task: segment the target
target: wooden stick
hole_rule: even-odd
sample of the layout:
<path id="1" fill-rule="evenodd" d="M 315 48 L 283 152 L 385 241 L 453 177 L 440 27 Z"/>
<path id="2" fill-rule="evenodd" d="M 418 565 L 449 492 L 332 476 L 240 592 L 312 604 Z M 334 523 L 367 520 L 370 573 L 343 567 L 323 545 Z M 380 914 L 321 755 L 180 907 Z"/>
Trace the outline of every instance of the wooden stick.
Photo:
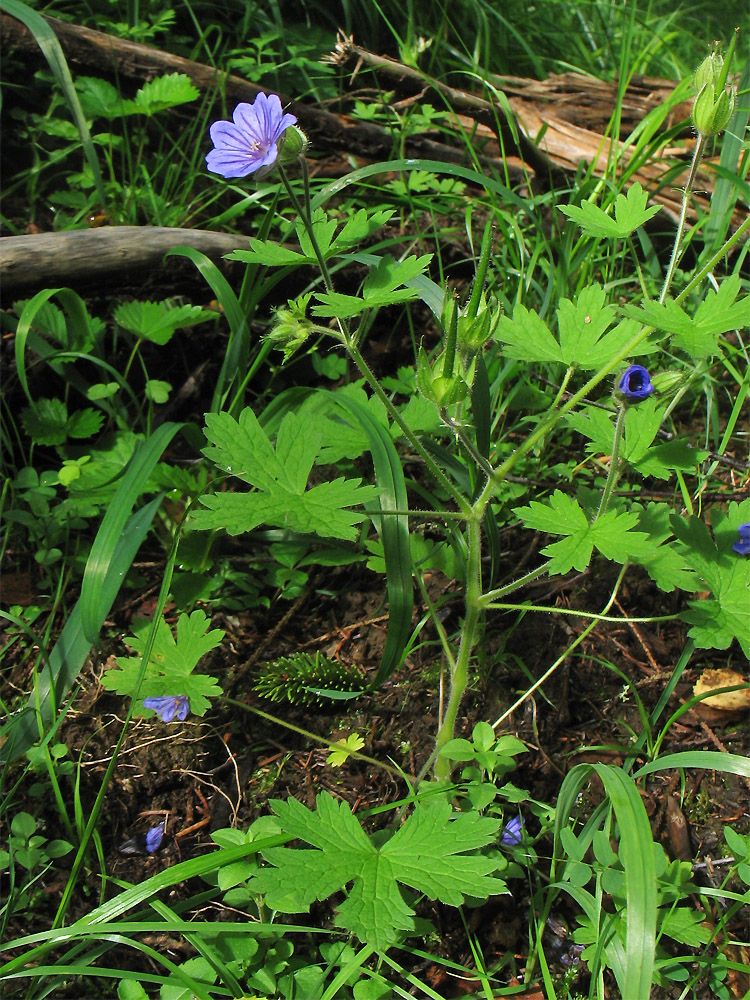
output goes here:
<path id="1" fill-rule="evenodd" d="M 0 267 L 3 297 L 23 293 L 33 288 L 101 283 L 109 275 L 117 286 L 141 274 L 164 268 L 164 254 L 178 246 L 187 245 L 201 251 L 224 269 L 231 265 L 221 257 L 244 245 L 242 237 L 209 231 L 155 227 L 123 226 L 0 238 Z"/>

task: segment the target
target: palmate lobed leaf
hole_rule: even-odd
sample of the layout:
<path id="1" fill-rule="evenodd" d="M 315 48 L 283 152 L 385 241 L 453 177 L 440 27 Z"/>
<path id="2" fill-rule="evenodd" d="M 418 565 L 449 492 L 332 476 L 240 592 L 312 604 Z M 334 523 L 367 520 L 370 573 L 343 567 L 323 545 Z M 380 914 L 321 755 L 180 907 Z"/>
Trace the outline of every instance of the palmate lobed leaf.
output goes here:
<path id="1" fill-rule="evenodd" d="M 526 361 L 543 362 L 556 362 L 587 371 L 596 370 L 606 363 L 637 329 L 637 323 L 631 319 L 624 319 L 607 332 L 615 317 L 615 309 L 606 304 L 605 292 L 597 283 L 582 289 L 575 302 L 563 298 L 557 311 L 558 337 L 555 337 L 538 314 L 521 305 L 515 307 L 512 318 L 505 316 L 500 318 L 494 336 L 505 345 L 504 352 L 507 356 Z M 645 344 L 639 348 L 640 353 L 648 353 L 652 348 Z"/>
<path id="2" fill-rule="evenodd" d="M 595 547 L 608 558 L 621 563 L 631 559 L 635 560 L 652 555 L 656 547 L 644 532 L 633 530 L 639 519 L 636 512 L 625 513 L 612 509 L 590 523 L 578 500 L 557 490 L 549 499 L 548 503 L 533 502 L 527 507 L 513 509 L 526 526 L 538 530 L 567 537 L 544 548 L 541 553 L 550 557 L 548 573 L 563 575 L 573 568 L 581 572 L 588 567 Z"/>
<path id="3" fill-rule="evenodd" d="M 250 531 L 264 523 L 328 537 L 352 539 L 356 536 L 354 527 L 368 516 L 364 510 L 355 511 L 347 508 L 360 507 L 379 495 L 376 487 L 361 484 L 361 480 L 340 478 L 305 489 L 310 472 L 321 445 L 321 431 L 302 415 L 288 412 L 280 423 L 275 450 L 251 409 L 245 408 L 238 421 L 226 413 L 206 414 L 206 437 L 212 443 L 203 452 L 223 470 L 258 489 L 256 493 L 218 493 L 202 497 L 203 508 L 193 513 L 193 526 L 200 530 L 221 528 L 234 535 Z"/>
<path id="4" fill-rule="evenodd" d="M 222 694 L 216 678 L 208 675 L 192 673 L 200 659 L 221 643 L 224 633 L 221 629 L 208 630 L 209 620 L 203 611 L 198 610 L 189 614 L 182 613 L 178 619 L 175 637 L 164 619 L 158 623 L 155 641 L 142 685 L 137 693 L 141 697 L 184 694 L 188 696 L 192 713 L 200 716 L 209 708 L 208 698 Z M 106 671 L 100 682 L 104 688 L 126 696 L 134 696 L 141 670 L 141 660 L 146 647 L 151 624 L 150 620 L 140 620 L 133 625 L 134 634 L 124 640 L 136 655 L 117 658 L 118 668 Z"/>
<path id="5" fill-rule="evenodd" d="M 718 339 L 720 334 L 747 326 L 750 313 L 750 297 L 744 296 L 738 299 L 740 288 L 740 275 L 732 275 L 723 280 L 717 291 L 709 288 L 705 298 L 690 315 L 671 299 L 662 304 L 654 301 L 645 302 L 641 308 L 626 307 L 625 312 L 635 319 L 672 334 L 672 344 L 695 360 L 712 357 L 719 352 Z"/>
<path id="6" fill-rule="evenodd" d="M 692 625 L 689 634 L 699 648 L 726 649 L 735 637 L 746 656 L 750 656 L 750 559 L 733 551 L 732 546 L 738 539 L 737 528 L 750 520 L 750 499 L 738 503 L 730 503 L 725 513 L 717 509 L 712 511 L 713 539 L 706 524 L 698 517 L 684 518 L 674 514 L 670 516 L 670 524 L 677 538 L 684 543 L 686 561 L 713 594 L 713 599 L 691 602 L 691 607 L 680 616 Z"/>
<path id="7" fill-rule="evenodd" d="M 615 201 L 614 218 L 590 202 L 583 202 L 581 206 L 558 206 L 559 210 L 583 229 L 589 235 L 602 238 L 624 238 L 659 212 L 661 206 L 646 207 L 648 198 L 640 183 L 636 182 L 629 188 L 627 195 L 619 194 Z"/>
<path id="8" fill-rule="evenodd" d="M 467 895 L 482 898 L 505 889 L 504 881 L 490 876 L 497 863 L 487 857 L 462 853 L 489 845 L 499 831 L 500 821 L 468 813 L 455 815 L 448 803 L 419 804 L 403 826 L 379 850 L 366 834 L 346 802 L 337 802 L 326 791 L 317 796 L 317 810 L 313 812 L 294 799 L 271 802 L 284 833 L 314 846 L 317 850 L 281 848 L 268 849 L 263 855 L 272 867 L 263 868 L 250 884 L 253 891 L 265 894 L 267 905 L 289 913 L 307 909 L 314 900 L 323 900 L 352 881 L 353 886 L 337 913 L 335 923 L 354 932 L 361 940 L 382 952 L 399 941 L 403 933 L 413 929 L 413 911 L 404 899 L 397 885 L 402 883 L 433 898 L 458 906 Z"/>

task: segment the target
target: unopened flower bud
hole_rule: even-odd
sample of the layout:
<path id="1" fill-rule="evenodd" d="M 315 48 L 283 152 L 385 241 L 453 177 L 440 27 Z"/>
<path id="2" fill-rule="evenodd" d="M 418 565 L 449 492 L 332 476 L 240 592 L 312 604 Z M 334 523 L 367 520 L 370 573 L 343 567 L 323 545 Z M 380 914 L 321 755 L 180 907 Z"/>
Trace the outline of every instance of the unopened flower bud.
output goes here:
<path id="1" fill-rule="evenodd" d="M 313 322 L 305 316 L 312 292 L 293 300 L 289 300 L 287 306 L 276 308 L 275 315 L 276 322 L 266 337 L 279 349 L 283 351 L 285 362 L 308 339 L 313 329 Z"/>
<path id="2" fill-rule="evenodd" d="M 669 394 L 685 383 L 685 377 L 681 372 L 667 370 L 656 374 L 651 377 L 651 381 L 655 392 L 659 395 Z"/>
<path id="3" fill-rule="evenodd" d="M 421 347 L 417 362 L 416 381 L 418 392 L 441 408 L 463 401 L 468 394 L 469 387 L 460 370 L 460 366 L 457 359 L 454 360 L 454 369 L 451 375 L 444 375 L 443 371 L 447 356 L 445 351 L 436 359 L 435 364 L 431 366 L 426 352 Z"/>
<path id="4" fill-rule="evenodd" d="M 447 299 L 443 317 L 444 328 L 449 329 L 454 309 L 458 309 L 457 338 L 457 347 L 464 359 L 469 359 L 479 352 L 484 345 L 490 340 L 498 324 L 500 317 L 500 307 L 494 302 L 488 306 L 486 296 L 482 293 L 476 316 L 472 317 L 467 307 L 460 308 L 453 299 Z"/>
<path id="5" fill-rule="evenodd" d="M 697 132 L 704 137 L 716 136 L 725 129 L 734 111 L 735 96 L 732 88 L 724 85 L 726 75 L 724 71 L 724 59 L 714 50 L 701 64 L 694 74 L 694 83 L 698 92 L 692 110 L 692 121 Z"/>
<path id="6" fill-rule="evenodd" d="M 303 131 L 296 126 L 290 126 L 283 134 L 279 142 L 278 155 L 279 162 L 283 165 L 289 164 L 295 162 L 299 157 L 304 156 L 309 146 L 309 141 Z"/>

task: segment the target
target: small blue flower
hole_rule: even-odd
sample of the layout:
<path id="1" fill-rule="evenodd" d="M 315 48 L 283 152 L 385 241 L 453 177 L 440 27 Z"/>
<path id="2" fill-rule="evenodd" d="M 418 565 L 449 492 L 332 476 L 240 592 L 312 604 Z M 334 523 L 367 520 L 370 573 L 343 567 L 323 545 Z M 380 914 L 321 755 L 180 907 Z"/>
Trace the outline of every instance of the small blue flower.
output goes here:
<path id="1" fill-rule="evenodd" d="M 628 367 L 617 383 L 617 391 L 632 403 L 644 400 L 650 396 L 654 390 L 648 370 L 644 366 L 635 364 Z"/>
<path id="2" fill-rule="evenodd" d="M 145 708 L 154 710 L 160 717 L 163 722 L 171 722 L 175 720 L 184 721 L 187 717 L 190 711 L 190 707 L 188 697 L 184 695 L 179 695 L 175 696 L 158 696 L 145 698 L 143 704 Z"/>
<path id="3" fill-rule="evenodd" d="M 740 525 L 738 528 L 739 539 L 732 545 L 732 549 L 740 555 L 750 555 L 750 521 Z"/>
<path id="4" fill-rule="evenodd" d="M 259 93 L 253 104 L 239 103 L 233 113 L 233 121 L 217 121 L 210 128 L 210 136 L 215 148 L 206 155 L 207 168 L 227 178 L 243 177 L 262 168 L 270 168 L 277 160 L 279 139 L 286 130 L 298 121 L 294 115 L 283 113 L 280 98 L 274 94 Z"/>
<path id="5" fill-rule="evenodd" d="M 145 836 L 145 844 L 146 850 L 150 853 L 156 852 L 161 845 L 164 833 L 164 824 L 162 823 L 148 830 Z"/>
<path id="6" fill-rule="evenodd" d="M 515 846 L 521 843 L 523 830 L 523 821 L 520 815 L 510 819 L 503 828 L 500 840 L 501 844 L 505 846 Z"/>

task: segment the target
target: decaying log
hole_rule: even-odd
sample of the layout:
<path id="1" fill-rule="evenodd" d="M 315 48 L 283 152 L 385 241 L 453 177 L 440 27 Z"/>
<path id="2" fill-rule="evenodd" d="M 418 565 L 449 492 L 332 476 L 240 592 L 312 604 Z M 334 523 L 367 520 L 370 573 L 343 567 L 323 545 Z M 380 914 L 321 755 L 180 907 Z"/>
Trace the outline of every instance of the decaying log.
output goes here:
<path id="1" fill-rule="evenodd" d="M 2 276 L 1 292 L 4 300 L 43 286 L 104 287 L 111 275 L 116 286 L 161 270 L 161 276 L 169 276 L 171 268 L 180 268 L 183 258 L 176 257 L 164 262 L 164 255 L 179 246 L 190 246 L 202 252 L 223 269 L 231 265 L 222 258 L 242 244 L 241 238 L 230 234 L 199 230 L 156 227 L 122 226 L 0 238 L 0 272 Z"/>
<path id="2" fill-rule="evenodd" d="M 164 74 L 177 72 L 186 74 L 200 91 L 225 95 L 226 105 L 231 108 L 240 101 L 252 102 L 259 92 L 268 91 L 235 75 L 222 73 L 209 66 L 147 46 L 125 40 L 94 30 L 45 16 L 55 33 L 70 64 L 91 73 L 142 83 Z M 285 107 L 298 118 L 315 151 L 340 151 L 372 161 L 391 159 L 394 149 L 393 134 L 376 123 L 357 121 L 315 106 L 282 98 Z M 444 162 L 463 163 L 467 161 L 466 149 L 435 141 L 422 135 L 407 137 L 403 154 L 409 157 L 440 160 Z M 0 13 L 0 37 L 4 53 L 18 51 L 41 58 L 36 40 L 22 23 L 4 13 Z M 515 183 L 524 177 L 522 165 L 517 162 L 510 165 L 510 177 Z M 490 164 L 498 169 L 503 166 L 498 160 Z"/>
<path id="3" fill-rule="evenodd" d="M 630 151 L 619 142 L 613 144 L 606 134 L 617 96 L 617 85 L 571 72 L 539 81 L 513 77 L 492 77 L 492 83 L 506 95 L 520 133 L 530 137 L 540 136 L 539 145 L 553 166 L 567 173 L 575 172 L 582 162 L 591 164 L 597 177 L 611 171 L 613 160 L 626 167 Z M 488 101 L 484 98 L 448 87 L 415 69 L 357 46 L 350 38 L 340 33 L 336 47 L 326 61 L 351 69 L 353 79 L 363 66 L 373 70 L 384 86 L 396 90 L 397 94 L 428 99 L 432 90 L 463 115 L 484 123 Z M 653 201 L 661 203 L 673 218 L 679 218 L 682 194 L 680 184 L 686 179 L 689 168 L 689 151 L 681 160 L 662 151 L 660 157 L 644 164 L 629 176 L 629 184 L 638 181 L 650 194 Z M 623 115 L 621 135 L 625 138 L 648 113 L 669 99 L 676 85 L 669 81 L 637 76 L 627 87 L 622 103 Z M 688 219 L 692 221 L 709 208 L 709 198 L 703 193 L 712 191 L 714 178 L 713 172 L 701 169 Z M 690 102 L 683 101 L 670 108 L 663 127 L 668 128 L 690 116 Z M 485 147 L 485 153 L 492 153 L 491 144 Z M 686 135 L 691 133 L 686 121 Z"/>
<path id="4" fill-rule="evenodd" d="M 575 72 L 552 74 L 543 80 L 488 74 L 486 80 L 488 86 L 501 91 L 510 98 L 517 98 L 515 110 L 524 103 L 553 111 L 557 118 L 603 135 L 607 131 L 617 99 L 618 84 Z M 378 55 L 355 44 L 352 39 L 340 32 L 335 49 L 322 61 L 353 69 L 352 81 L 363 66 L 374 70 L 401 93 L 418 94 L 428 88 L 442 95 L 454 110 L 476 116 L 478 111 L 485 113 L 491 105 L 487 99 L 446 85 L 416 69 L 388 57 Z M 630 80 L 620 103 L 620 138 L 624 139 L 649 112 L 665 103 L 673 94 L 676 84 L 671 81 L 634 74 Z M 683 101 L 672 108 L 664 124 L 668 128 L 690 117 L 691 101 Z"/>

